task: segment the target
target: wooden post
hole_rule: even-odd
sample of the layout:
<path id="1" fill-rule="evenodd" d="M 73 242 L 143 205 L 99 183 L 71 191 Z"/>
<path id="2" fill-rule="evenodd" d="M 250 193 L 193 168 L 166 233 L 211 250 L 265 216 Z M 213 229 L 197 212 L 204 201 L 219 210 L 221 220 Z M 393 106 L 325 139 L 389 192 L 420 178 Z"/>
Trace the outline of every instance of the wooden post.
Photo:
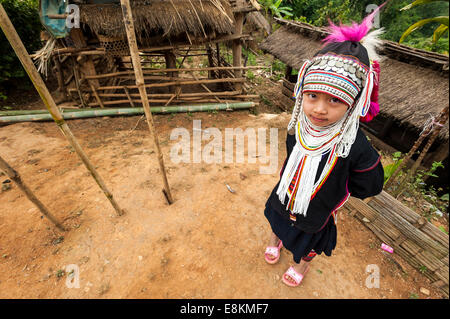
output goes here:
<path id="1" fill-rule="evenodd" d="M 5 11 L 1 3 L 0 4 L 0 25 L 4 32 L 6 37 L 9 41 L 34 85 L 49 112 L 56 123 L 73 148 L 106 196 L 109 200 L 119 216 L 123 214 L 123 213 L 110 192 L 105 185 L 103 180 L 94 167 L 73 135 L 63 118 L 61 113 L 31 59 L 15 29 Z"/>
<path id="2" fill-rule="evenodd" d="M 58 91 L 60 94 L 60 100 L 59 102 L 65 101 L 67 96 L 67 93 L 66 88 L 64 82 L 64 77 L 62 68 L 59 56 L 53 56 L 53 60 L 55 64 L 57 81 L 58 81 Z"/>
<path id="3" fill-rule="evenodd" d="M 125 86 L 124 85 L 124 90 L 127 97 L 129 101 L 131 106 L 134 107 L 135 107 L 135 105 L 129 93 L 129 91 L 127 87 Z"/>
<path id="4" fill-rule="evenodd" d="M 210 67 L 214 67 L 214 63 L 212 53 L 211 45 L 208 43 L 206 44 L 206 48 L 208 59 L 208 65 Z M 214 71 L 209 71 L 208 74 L 208 78 L 214 78 Z"/>
<path id="5" fill-rule="evenodd" d="M 134 23 L 131 6 L 129 0 L 121 0 L 121 5 L 126 32 L 127 34 L 128 42 L 136 79 L 136 84 L 139 90 L 143 107 L 150 132 L 154 139 L 154 143 L 156 147 L 157 151 L 159 164 L 163 179 L 164 185 L 163 192 L 169 204 L 173 202 L 167 178 L 162 154 L 154 125 L 144 81 L 140 58 L 138 52 Z"/>
<path id="6" fill-rule="evenodd" d="M 233 66 L 241 66 L 242 54 L 242 47 L 241 42 L 239 37 L 238 39 L 234 40 L 233 41 L 232 52 L 233 50 Z M 235 29 L 234 34 L 237 35 L 241 35 L 242 33 L 243 26 L 244 14 L 240 12 L 239 12 L 235 14 Z M 240 78 L 242 74 L 242 70 L 235 69 L 234 72 L 235 78 Z M 238 90 L 242 90 L 242 84 L 240 83 L 235 83 L 235 89 Z"/>
<path id="7" fill-rule="evenodd" d="M 26 196 L 32 203 L 36 205 L 43 215 L 49 219 L 57 228 L 63 231 L 67 231 L 62 225 L 46 208 L 40 201 L 32 192 L 23 182 L 20 176 L 13 168 L 9 166 L 7 162 L 0 156 L 0 170 L 4 172 L 10 179 L 14 181 L 19 188 L 24 192 Z"/>
<path id="8" fill-rule="evenodd" d="M 94 64 L 92 56 L 77 56 L 77 62 L 79 61 L 81 66 L 81 70 L 85 76 L 96 75 L 95 64 Z M 70 32 L 70 36 L 73 40 L 76 48 L 82 48 L 87 47 L 87 43 L 83 33 L 80 28 L 72 28 Z M 98 79 L 93 82 L 94 87 L 100 86 Z"/>
<path id="9" fill-rule="evenodd" d="M 429 167 L 435 162 L 442 162 L 448 157 L 449 153 L 449 142 L 447 139 L 447 141 L 441 144 L 437 150 L 433 152 L 426 155 L 423 161 L 424 162 L 424 166 Z M 424 181 L 427 177 L 429 176 L 424 176 Z"/>
<path id="10" fill-rule="evenodd" d="M 176 62 L 176 55 L 174 54 L 172 50 L 164 52 L 164 56 L 166 64 L 166 69 L 177 69 Z M 181 88 L 181 87 L 177 85 L 175 86 L 169 86 L 169 92 L 171 93 L 180 94 Z M 177 77 L 179 76 L 179 72 L 175 71 L 176 72 L 167 72 L 167 76 L 172 77 Z"/>
<path id="11" fill-rule="evenodd" d="M 98 94 L 97 90 L 96 90 L 94 85 L 91 81 L 93 80 L 87 80 L 92 91 L 96 99 L 98 104 L 99 104 L 101 108 L 104 108 L 104 105 Z"/>
<path id="12" fill-rule="evenodd" d="M 290 65 L 286 65 L 285 75 L 285 79 L 289 81 L 290 83 L 290 76 L 292 72 L 292 67 Z"/>
<path id="13" fill-rule="evenodd" d="M 81 105 L 85 108 L 87 107 L 87 104 L 85 100 L 84 99 L 81 89 L 81 85 L 80 74 L 79 69 L 77 63 L 73 57 L 72 58 L 72 63 L 73 65 L 72 70 L 78 95 L 79 95 Z"/>
<path id="14" fill-rule="evenodd" d="M 216 53 L 217 63 L 217 67 L 220 67 L 221 66 L 220 47 L 219 43 L 216 43 Z M 222 74 L 220 70 L 219 70 L 217 74 L 219 75 L 215 78 L 221 78 L 222 76 Z"/>

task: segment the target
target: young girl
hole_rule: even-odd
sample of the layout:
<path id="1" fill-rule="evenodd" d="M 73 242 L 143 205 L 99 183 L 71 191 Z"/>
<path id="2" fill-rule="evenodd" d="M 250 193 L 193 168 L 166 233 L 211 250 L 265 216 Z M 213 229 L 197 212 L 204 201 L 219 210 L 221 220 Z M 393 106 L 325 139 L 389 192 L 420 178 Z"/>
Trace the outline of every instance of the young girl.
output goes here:
<path id="1" fill-rule="evenodd" d="M 300 69 L 294 93 L 296 101 L 289 125 L 286 143 L 287 157 L 280 173 L 280 180 L 273 190 L 266 203 L 264 214 L 271 226 L 272 234 L 265 255 L 266 263 L 273 264 L 279 260 L 281 247 L 284 247 L 292 252 L 295 264 L 288 269 L 282 277 L 282 281 L 289 286 L 298 286 L 309 269 L 311 260 L 318 254 L 324 253 L 329 257 L 336 245 L 337 234 L 336 223 L 336 212 L 346 201 L 350 195 L 362 199 L 379 194 L 382 190 L 384 174 L 379 155 L 359 128 L 359 120 L 369 122 L 379 111 L 378 102 L 379 58 L 374 50 L 380 43 L 377 37 L 383 31 L 379 30 L 369 33 L 376 10 L 359 25 L 355 23 L 351 26 L 337 26 L 331 23 L 329 36 L 324 40 L 325 45 L 311 60 L 307 60 Z"/>

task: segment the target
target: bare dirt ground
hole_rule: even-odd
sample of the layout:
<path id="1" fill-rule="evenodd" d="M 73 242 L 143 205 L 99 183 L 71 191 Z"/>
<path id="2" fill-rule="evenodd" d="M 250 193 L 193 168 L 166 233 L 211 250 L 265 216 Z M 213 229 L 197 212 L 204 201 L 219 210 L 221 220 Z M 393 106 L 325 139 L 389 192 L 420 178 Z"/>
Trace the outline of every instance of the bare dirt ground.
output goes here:
<path id="1" fill-rule="evenodd" d="M 162 192 L 163 185 L 155 150 L 146 122 L 138 116 L 131 117 L 101 118 L 69 121 L 69 126 L 126 214 L 119 217 L 86 169 L 54 123 L 22 123 L 0 127 L 0 153 L 20 174 L 24 181 L 55 216 L 71 229 L 67 233 L 59 232 L 14 185 L 0 193 L 0 298 L 368 298 L 443 298 L 431 285 L 428 279 L 401 260 L 395 261 L 380 249 L 381 242 L 357 220 L 349 215 L 345 208 L 338 213 L 338 242 L 332 257 L 319 256 L 313 261 L 311 270 L 299 288 L 288 287 L 281 282 L 281 276 L 293 261 L 290 253 L 283 249 L 279 264 L 269 266 L 262 257 L 271 231 L 263 213 L 265 201 L 280 177 L 278 173 L 286 156 L 285 137 L 290 114 L 254 115 L 247 111 L 230 112 L 154 115 L 155 124 L 164 158 L 174 202 L 168 205 Z M 259 174 L 259 167 L 268 165 L 257 162 L 232 163 L 208 164 L 204 163 L 176 164 L 170 161 L 170 150 L 177 141 L 170 140 L 170 132 L 176 127 L 184 127 L 192 134 L 193 119 L 201 119 L 203 129 L 215 126 L 224 134 L 226 128 L 278 128 L 278 166 L 276 174 Z M 80 288 L 67 288 L 66 283 L 67 274 L 62 270 L 72 263 L 80 268 Z M 376 264 L 380 271 L 380 288 L 366 288 L 366 266 Z M 275 100 L 279 87 L 274 84 L 267 93 Z M 429 290 L 429 295 L 420 292 L 421 287 Z M 231 194 L 226 183 L 236 192 Z M 1 182 L 8 178 L 0 176 Z"/>

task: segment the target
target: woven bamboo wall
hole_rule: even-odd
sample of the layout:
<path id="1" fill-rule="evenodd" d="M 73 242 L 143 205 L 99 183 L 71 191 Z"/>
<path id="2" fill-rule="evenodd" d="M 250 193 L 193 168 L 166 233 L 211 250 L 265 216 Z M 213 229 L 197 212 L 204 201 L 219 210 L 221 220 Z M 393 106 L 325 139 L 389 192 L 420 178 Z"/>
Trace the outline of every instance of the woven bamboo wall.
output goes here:
<path id="1" fill-rule="evenodd" d="M 433 285 L 441 290 L 447 298 L 449 295 L 449 236 L 421 216 L 405 206 L 389 194 L 383 191 L 382 193 L 368 200 L 364 201 L 351 197 L 346 204 L 346 208 L 381 240 L 388 245 L 394 248 L 394 253 L 400 256 L 412 266 L 417 269 L 421 269 L 423 274 L 431 280 Z"/>

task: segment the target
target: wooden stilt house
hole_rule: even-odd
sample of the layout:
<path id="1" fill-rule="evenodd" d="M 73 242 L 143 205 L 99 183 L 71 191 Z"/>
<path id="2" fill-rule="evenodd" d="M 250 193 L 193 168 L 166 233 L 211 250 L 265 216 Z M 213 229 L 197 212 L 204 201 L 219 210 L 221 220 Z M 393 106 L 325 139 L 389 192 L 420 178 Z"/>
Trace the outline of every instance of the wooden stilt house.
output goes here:
<path id="1" fill-rule="evenodd" d="M 242 42 L 250 37 L 242 32 L 243 21 L 247 13 L 257 10 L 252 1 L 234 0 L 131 0 L 137 40 L 144 73 L 149 102 L 161 106 L 179 105 L 212 102 L 224 103 L 257 100 L 259 96 L 247 94 L 247 86 L 245 82 L 245 70 L 249 68 L 241 65 Z M 140 106 L 140 100 L 135 81 L 119 0 L 41 0 L 41 20 L 51 35 L 51 45 L 47 44 L 43 51 L 36 54 L 34 58 L 51 56 L 59 85 L 60 101 L 67 100 L 81 107 Z M 74 27 L 70 29 L 63 27 L 66 20 L 75 14 L 66 12 L 68 5 L 75 5 L 79 13 L 79 28 Z M 187 61 L 197 58 L 195 67 L 187 66 Z"/>

